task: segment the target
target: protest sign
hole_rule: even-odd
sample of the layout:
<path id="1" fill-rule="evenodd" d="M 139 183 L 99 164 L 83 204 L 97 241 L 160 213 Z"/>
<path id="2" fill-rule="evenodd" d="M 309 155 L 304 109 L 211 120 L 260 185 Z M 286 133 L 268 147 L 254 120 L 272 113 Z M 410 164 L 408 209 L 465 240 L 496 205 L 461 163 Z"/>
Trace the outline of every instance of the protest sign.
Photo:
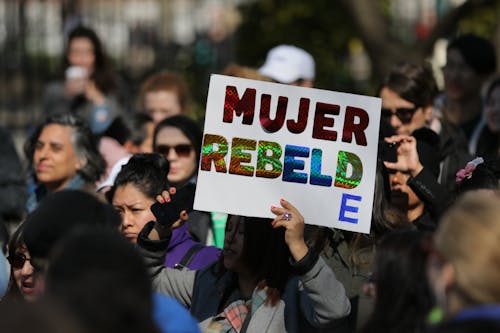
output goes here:
<path id="1" fill-rule="evenodd" d="M 285 198 L 299 209 L 305 218 L 306 223 L 365 233 L 369 233 L 374 190 L 381 102 L 379 98 L 244 79 L 212 74 L 207 101 L 203 141 L 194 208 L 198 210 L 222 212 L 245 216 L 274 217 L 270 210 L 271 205 L 279 206 L 279 198 Z"/>

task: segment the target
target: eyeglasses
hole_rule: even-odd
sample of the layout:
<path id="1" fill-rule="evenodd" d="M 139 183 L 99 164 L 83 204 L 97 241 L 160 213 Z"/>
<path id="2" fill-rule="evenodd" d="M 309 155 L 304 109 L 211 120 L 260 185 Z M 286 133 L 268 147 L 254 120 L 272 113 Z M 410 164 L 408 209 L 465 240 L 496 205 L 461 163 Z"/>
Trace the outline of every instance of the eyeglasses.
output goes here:
<path id="1" fill-rule="evenodd" d="M 412 119 L 414 114 L 417 110 L 419 108 L 415 107 L 417 108 L 397 108 L 393 113 L 393 109 L 382 108 L 382 117 L 384 117 L 388 122 L 392 116 L 392 115 L 396 115 L 400 120 L 403 124 L 407 124 L 411 122 Z"/>
<path id="2" fill-rule="evenodd" d="M 20 253 L 17 253 L 12 256 L 9 256 L 8 259 L 9 262 L 14 269 L 22 269 L 26 261 L 31 261 L 31 259 L 27 258 L 24 254 Z"/>
<path id="3" fill-rule="evenodd" d="M 189 144 L 180 144 L 175 146 L 163 145 L 157 145 L 155 151 L 165 156 L 169 156 L 167 155 L 169 154 L 171 149 L 174 149 L 175 152 L 178 157 L 188 157 L 191 152 L 193 148 L 193 146 Z"/>

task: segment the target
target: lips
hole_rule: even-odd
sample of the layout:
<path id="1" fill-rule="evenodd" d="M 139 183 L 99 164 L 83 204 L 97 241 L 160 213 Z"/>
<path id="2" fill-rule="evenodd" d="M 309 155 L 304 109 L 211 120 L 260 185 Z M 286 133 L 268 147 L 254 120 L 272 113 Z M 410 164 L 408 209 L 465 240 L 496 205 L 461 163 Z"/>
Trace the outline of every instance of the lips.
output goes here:
<path id="1" fill-rule="evenodd" d="M 30 294 L 34 292 L 35 291 L 34 284 L 33 282 L 29 281 L 23 281 L 21 285 L 21 289 L 24 294 Z"/>
<path id="2" fill-rule="evenodd" d="M 46 164 L 37 164 L 35 170 L 38 172 L 43 172 L 51 168 L 51 166 Z"/>
<path id="3" fill-rule="evenodd" d="M 133 240 L 137 239 L 138 235 L 137 233 L 126 233 L 124 234 L 127 239 L 133 239 Z"/>

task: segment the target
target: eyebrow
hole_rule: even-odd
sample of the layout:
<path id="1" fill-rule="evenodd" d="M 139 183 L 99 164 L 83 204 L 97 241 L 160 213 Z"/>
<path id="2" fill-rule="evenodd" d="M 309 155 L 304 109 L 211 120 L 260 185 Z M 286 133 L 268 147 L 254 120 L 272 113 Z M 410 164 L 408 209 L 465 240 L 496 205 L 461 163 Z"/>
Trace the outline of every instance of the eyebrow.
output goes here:
<path id="1" fill-rule="evenodd" d="M 53 141 L 48 143 L 52 148 L 59 148 L 64 147 L 64 143 L 59 142 L 55 142 Z M 45 145 L 47 143 L 39 139 L 38 139 L 36 143 L 36 145 L 41 144 L 41 145 Z"/>

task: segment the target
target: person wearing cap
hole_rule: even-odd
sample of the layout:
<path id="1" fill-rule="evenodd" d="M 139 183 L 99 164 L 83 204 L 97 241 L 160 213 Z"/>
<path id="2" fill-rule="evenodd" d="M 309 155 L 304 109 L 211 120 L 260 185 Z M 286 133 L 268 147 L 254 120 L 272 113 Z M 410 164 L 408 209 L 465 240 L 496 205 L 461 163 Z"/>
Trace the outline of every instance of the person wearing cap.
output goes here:
<path id="1" fill-rule="evenodd" d="M 279 83 L 287 84 L 311 88 L 314 84 L 315 74 L 315 62 L 312 56 L 306 51 L 293 45 L 280 45 L 269 50 L 265 62 L 262 67 L 259 68 L 259 73 Z"/>

